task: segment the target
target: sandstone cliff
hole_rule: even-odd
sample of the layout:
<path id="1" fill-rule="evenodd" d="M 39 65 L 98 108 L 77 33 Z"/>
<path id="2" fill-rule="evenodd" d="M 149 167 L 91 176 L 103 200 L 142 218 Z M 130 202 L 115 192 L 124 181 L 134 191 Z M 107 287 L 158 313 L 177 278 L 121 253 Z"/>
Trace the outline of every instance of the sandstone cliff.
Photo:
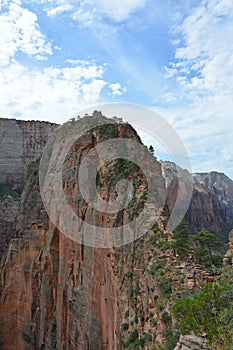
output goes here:
<path id="1" fill-rule="evenodd" d="M 18 187 L 23 187 L 25 182 L 25 177 L 28 164 L 34 159 L 38 158 L 41 154 L 41 152 L 48 139 L 48 136 L 58 125 L 47 122 L 35 121 L 24 121 L 12 119 L 0 118 L 0 150 L 1 148 L 0 157 L 0 183 L 11 185 L 15 188 Z"/>
<path id="2" fill-rule="evenodd" d="M 191 261 L 180 261 L 169 248 L 170 234 L 163 232 L 163 225 L 166 218 L 161 216 L 158 224 L 145 236 L 135 242 L 122 247 L 105 249 L 93 248 L 77 243 L 63 235 L 49 220 L 41 200 L 38 179 L 38 161 L 30 165 L 30 175 L 22 194 L 17 219 L 17 238 L 11 240 L 8 252 L 1 269 L 0 303 L 1 307 L 0 326 L 0 343 L 3 350 L 38 349 L 77 349 L 82 350 L 91 349 L 151 349 L 166 344 L 175 347 L 178 335 L 172 331 L 173 322 L 171 308 L 173 298 L 184 290 L 200 285 L 203 275 Z M 113 134 L 117 137 L 130 138 L 140 141 L 134 130 L 127 124 L 116 124 L 87 133 L 82 140 L 72 146 L 63 167 L 63 184 L 67 199 L 75 212 L 83 214 L 83 220 L 93 219 L 93 210 L 81 198 L 78 190 L 76 173 L 81 157 L 100 140 Z M 95 212 L 95 224 L 116 225 L 121 219 L 125 221 L 138 214 L 147 189 L 144 177 L 131 163 L 127 162 L 125 168 L 130 178 L 139 184 L 133 206 L 124 210 L 120 218 L 113 215 L 108 216 Z M 117 160 L 107 168 L 102 169 L 99 176 L 100 192 L 111 199 L 115 194 L 115 181 L 116 171 L 122 171 Z M 160 195 L 165 193 L 165 186 L 160 164 L 154 159 L 156 171 L 155 175 Z"/>
<path id="3" fill-rule="evenodd" d="M 125 349 L 172 349 L 198 350 L 205 349 L 205 341 L 191 336 L 179 337 L 171 311 L 173 300 L 189 290 L 199 289 L 204 281 L 209 282 L 213 280 L 209 272 L 204 270 L 190 259 L 177 257 L 169 245 L 172 239 L 172 233 L 163 231 L 168 211 L 166 205 L 158 221 L 147 234 L 133 243 L 117 248 L 102 249 L 87 247 L 68 238 L 58 230 L 49 219 L 41 199 L 39 185 L 38 171 L 39 161 L 34 161 L 29 165 L 27 181 L 20 199 L 19 210 L 18 208 L 15 236 L 10 242 L 7 254 L 1 265 L 0 294 L 0 348 L 4 350 L 41 349 L 115 350 Z M 117 216 L 113 214 L 108 216 L 93 210 L 81 197 L 78 186 L 77 175 L 82 157 L 95 145 L 109 137 L 130 138 L 140 142 L 139 137 L 129 124 L 111 124 L 110 126 L 90 131 L 84 138 L 72 146 L 64 162 L 62 171 L 63 187 L 67 201 L 76 215 L 80 215 L 85 222 L 95 221 L 95 225 L 113 226 L 131 219 L 141 211 L 148 190 L 143 174 L 128 161 L 123 168 L 121 162 L 113 162 L 99 171 L 98 182 L 100 193 L 109 199 L 116 197 L 115 176 L 128 174 L 131 180 L 138 185 L 132 205 Z M 154 175 L 160 196 L 166 196 L 165 182 L 162 174 L 161 165 L 154 159 L 156 169 Z M 12 206 L 11 197 L 4 197 L 3 209 L 5 213 Z M 201 191 L 205 188 L 200 184 Z"/>
<path id="4" fill-rule="evenodd" d="M 27 166 L 32 160 L 40 156 L 49 135 L 58 125 L 46 122 L 28 121 L 0 118 L 0 214 L 0 259 L 5 253 L 10 239 L 15 236 L 15 219 L 20 197 L 20 193 L 24 185 Z M 233 182 L 223 174 L 213 172 L 204 174 L 194 174 L 194 190 L 190 206 L 186 215 L 186 219 L 190 224 L 191 231 L 196 232 L 202 229 L 207 229 L 218 234 L 227 243 L 227 235 L 229 231 L 233 226 Z M 174 164 L 170 162 L 162 162 L 163 172 L 168 186 L 167 191 L 168 203 L 172 209 L 176 194 L 176 181 L 177 172 Z"/>
<path id="5" fill-rule="evenodd" d="M 228 234 L 233 225 L 233 181 L 223 174 L 215 172 L 211 172 L 209 173 L 199 173 L 193 174 L 194 181 L 193 184 L 193 193 L 189 208 L 185 216 L 185 218 L 189 224 L 191 233 L 195 233 L 201 230 L 209 230 L 209 231 L 217 234 L 225 243 L 228 242 Z M 177 187 L 177 166 L 171 162 L 162 162 L 163 172 L 166 179 L 168 204 L 171 209 L 175 202 Z M 185 177 L 187 170 L 180 169 L 179 167 L 180 174 Z"/>
<path id="6" fill-rule="evenodd" d="M 103 249 L 89 248 L 68 239 L 55 228 L 49 220 L 43 207 L 40 196 L 38 184 L 38 164 L 35 163 L 28 181 L 22 195 L 17 221 L 17 233 L 19 237 L 12 240 L 10 244 L 7 256 L 2 266 L 1 283 L 1 296 L 0 300 L 1 308 L 0 327 L 1 331 L 0 342 L 3 349 L 111 349 L 121 349 L 123 343 L 128 341 L 129 345 L 139 341 L 151 343 L 162 339 L 162 330 L 168 320 L 161 321 L 161 327 L 154 327 L 155 331 L 153 335 L 149 329 L 155 304 L 153 297 L 156 287 L 153 278 L 147 275 L 147 263 L 152 253 L 145 240 L 117 249 Z M 70 203 L 76 210 L 80 209 L 84 214 L 84 219 L 89 217 L 92 209 L 86 207 L 85 203 L 79 202 L 79 208 L 76 203 L 77 193 L 73 192 L 73 182 L 78 180 L 70 176 L 73 164 L 66 160 L 64 171 L 64 187 L 67 192 Z M 104 133 L 114 131 L 118 137 L 125 137 L 129 136 L 138 139 L 136 134 L 129 125 L 114 125 L 115 130 L 105 130 Z M 70 156 L 78 157 L 96 142 L 99 135 L 93 132 L 86 139 L 86 144 L 81 153 L 77 145 L 71 150 Z M 109 185 L 113 181 L 114 170 L 103 179 L 103 186 Z M 157 177 L 160 182 L 160 186 L 164 184 L 159 163 L 157 163 Z M 132 171 L 131 176 L 142 182 L 142 190 L 144 180 L 139 178 L 138 172 Z M 100 222 L 105 218 L 97 214 L 96 220 Z M 117 218 L 111 217 L 110 220 L 113 224 Z M 113 195 L 110 185 L 109 196 Z M 165 186 L 160 190 L 165 192 Z M 151 316 L 147 315 L 151 309 Z M 130 212 L 124 214 L 128 217 Z"/>
<path id="7" fill-rule="evenodd" d="M 25 121 L 10 119 L 0 118 L 0 260 L 5 253 L 11 238 L 15 236 L 15 221 L 20 198 L 20 194 L 24 186 L 26 173 L 28 164 L 34 159 L 40 157 L 43 148 L 47 141 L 49 135 L 58 125 L 47 122 L 31 121 Z"/>

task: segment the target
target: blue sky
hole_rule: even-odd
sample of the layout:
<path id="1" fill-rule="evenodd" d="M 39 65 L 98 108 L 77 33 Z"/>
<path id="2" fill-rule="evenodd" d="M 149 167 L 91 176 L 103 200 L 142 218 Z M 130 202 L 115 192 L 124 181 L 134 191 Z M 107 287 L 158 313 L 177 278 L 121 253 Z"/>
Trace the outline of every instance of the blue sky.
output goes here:
<path id="1" fill-rule="evenodd" d="M 187 147 L 192 163 L 193 171 L 222 171 L 233 178 L 233 154 L 232 150 L 233 128 L 233 39 L 233 0 L 207 0 L 203 1 L 181 0 L 176 1 L 138 0 L 12 0 L 0 0 L 0 89 L 1 93 L 0 106 L 0 115 L 3 117 L 52 121 L 62 123 L 79 111 L 92 105 L 109 102 L 129 102 L 152 108 L 169 122 L 177 131 Z"/>

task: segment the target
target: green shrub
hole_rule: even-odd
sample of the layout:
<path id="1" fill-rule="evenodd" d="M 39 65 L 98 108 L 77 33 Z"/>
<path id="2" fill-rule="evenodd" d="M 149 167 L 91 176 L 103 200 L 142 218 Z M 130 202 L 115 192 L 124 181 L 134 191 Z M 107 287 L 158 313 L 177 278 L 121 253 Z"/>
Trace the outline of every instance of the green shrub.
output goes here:
<path id="1" fill-rule="evenodd" d="M 169 314 L 167 313 L 169 312 L 164 311 L 166 312 L 163 312 L 161 316 L 161 320 L 166 324 L 170 322 L 171 320 L 171 318 Z"/>
<path id="2" fill-rule="evenodd" d="M 171 278 L 166 278 L 162 279 L 159 283 L 159 288 L 161 292 L 162 295 L 169 298 L 172 291 L 172 282 Z"/>
<path id="3" fill-rule="evenodd" d="M 158 261 L 157 263 L 152 265 L 150 270 L 149 273 L 154 277 L 157 271 L 162 268 L 164 267 L 164 262 L 162 261 Z"/>
<path id="4" fill-rule="evenodd" d="M 221 275 L 212 283 L 205 284 L 201 291 L 193 293 L 191 296 L 186 296 L 176 302 L 172 309 L 173 314 L 175 318 L 182 334 L 188 334 L 192 332 L 197 335 L 205 333 L 211 349 L 220 349 L 222 345 L 220 344 L 224 344 L 224 349 L 228 350 L 232 349 L 233 329 L 232 325 L 233 315 L 233 273 L 232 268 L 228 269 L 226 268 L 222 270 Z"/>
<path id="5" fill-rule="evenodd" d="M 129 316 L 129 309 L 125 311 L 125 318 L 128 318 Z"/>
<path id="6" fill-rule="evenodd" d="M 143 335 L 143 338 L 145 342 L 148 342 L 152 341 L 152 334 L 148 332 L 148 334 L 146 331 Z"/>
<path id="7" fill-rule="evenodd" d="M 127 331 L 129 328 L 129 324 L 127 323 L 123 323 L 122 325 L 122 329 L 123 331 Z"/>
<path id="8" fill-rule="evenodd" d="M 154 317 L 151 321 L 151 325 L 154 327 L 157 326 L 157 321 Z"/>
<path id="9" fill-rule="evenodd" d="M 139 331 L 135 330 L 131 332 L 128 339 L 127 340 L 125 344 L 127 346 L 134 343 L 138 340 L 138 332 Z"/>
<path id="10" fill-rule="evenodd" d="M 163 331 L 163 336 L 167 339 L 165 340 L 164 349 L 167 350 L 174 350 L 174 349 L 178 342 L 180 335 L 180 334 L 176 329 L 175 331 L 172 327 L 168 328 Z"/>
<path id="11" fill-rule="evenodd" d="M 164 306 L 161 304 L 157 304 L 159 305 L 156 305 L 157 310 L 160 311 L 164 310 Z"/>
<path id="12" fill-rule="evenodd" d="M 152 235 L 154 236 L 150 237 L 149 242 L 154 246 L 156 246 L 157 242 L 157 238 L 156 235 Z"/>
<path id="13" fill-rule="evenodd" d="M 0 197 L 4 197 L 9 196 L 15 198 L 19 197 L 21 193 L 21 190 L 19 189 L 15 189 L 9 185 L 7 184 L 0 183 Z"/>
<path id="14" fill-rule="evenodd" d="M 141 314 L 140 316 L 140 320 L 141 324 L 144 324 L 145 320 L 145 318 L 144 314 Z"/>

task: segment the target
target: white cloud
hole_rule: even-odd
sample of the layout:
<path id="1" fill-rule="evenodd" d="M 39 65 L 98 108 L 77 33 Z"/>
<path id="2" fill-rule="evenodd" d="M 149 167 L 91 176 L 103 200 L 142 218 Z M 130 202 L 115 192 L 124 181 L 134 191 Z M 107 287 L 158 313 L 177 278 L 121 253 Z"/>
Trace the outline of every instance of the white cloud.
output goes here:
<path id="1" fill-rule="evenodd" d="M 3 66 L 8 64 L 11 58 L 19 51 L 40 60 L 41 59 L 45 59 L 47 55 L 52 55 L 52 47 L 51 43 L 47 41 L 45 36 L 40 32 L 36 14 L 29 11 L 21 6 L 19 1 L 11 1 L 6 9 L 0 13 L 0 30 L 1 34 L 0 47 L 0 65 Z"/>
<path id="2" fill-rule="evenodd" d="M 63 4 L 65 5 L 60 5 L 53 8 L 48 9 L 47 11 L 47 15 L 50 17 L 55 16 L 59 14 L 62 14 L 63 12 L 67 12 L 72 10 L 73 8 L 73 6 L 69 4 Z"/>
<path id="3" fill-rule="evenodd" d="M 121 96 L 126 90 L 126 88 L 122 87 L 120 83 L 112 83 L 114 84 L 109 84 L 109 88 L 111 89 L 111 94 L 114 96 Z"/>
<path id="4" fill-rule="evenodd" d="M 36 61 L 32 62 L 27 66 L 21 62 L 17 53 L 21 52 L 28 56 L 29 60 L 32 57 L 38 60 L 47 58 L 52 53 L 52 49 L 57 49 L 41 32 L 36 14 L 23 7 L 20 0 L 0 2 L 3 9 L 0 13 L 0 30 L 2 34 L 0 48 L 0 89 L 1 93 L 0 106 L 0 110 L 1 116 L 28 119 L 48 120 L 58 122 L 62 122 L 79 111 L 94 104 L 98 103 L 103 89 L 107 83 L 104 79 L 106 64 L 101 65 L 89 60 L 77 60 L 68 59 L 60 66 L 55 67 L 47 62 L 43 69 L 36 65 Z M 73 8 L 72 4 L 67 4 L 62 0 L 56 1 L 56 5 L 48 14 L 52 17 L 65 11 L 69 11 Z M 45 0 L 43 2 L 47 7 L 49 2 Z"/>
<path id="5" fill-rule="evenodd" d="M 230 7 L 230 1 L 224 1 L 211 0 L 203 2 L 194 10 L 192 15 L 188 16 L 177 28 L 177 34 L 181 36 L 183 40 L 181 41 L 182 45 L 177 46 L 175 56 L 176 61 L 171 63 L 169 67 L 165 69 L 168 76 L 186 77 L 187 83 L 182 87 L 189 90 L 198 88 L 209 92 L 214 93 L 221 87 L 225 89 L 232 89 L 233 83 L 229 85 L 230 81 L 226 78 L 233 75 L 232 67 L 233 63 L 233 28 L 232 24 L 233 10 L 232 1 Z"/>
<path id="6" fill-rule="evenodd" d="M 84 99 L 87 105 L 92 104 L 98 101 L 102 88 L 106 85 L 106 81 L 96 79 L 88 83 L 86 83 L 81 86 L 81 90 L 83 94 Z"/>
<path id="7" fill-rule="evenodd" d="M 205 0 L 192 10 L 192 14 L 177 23 L 174 42 L 175 50 L 174 60 L 165 69 L 165 78 L 175 80 L 177 84 L 174 92 L 179 99 L 179 109 L 170 108 L 166 111 L 161 109 L 160 113 L 170 115 L 174 125 L 184 138 L 194 160 L 195 171 L 200 170 L 211 170 L 215 169 L 233 175 L 233 165 L 229 160 L 232 156 L 233 123 L 232 119 L 233 101 L 232 97 L 233 87 L 233 27 L 232 23 L 233 15 L 232 1 L 224 0 Z"/>
<path id="8" fill-rule="evenodd" d="M 94 0 L 95 6 L 99 12 L 103 14 L 117 22 L 120 22 L 126 20 L 132 13 L 145 5 L 146 1 L 147 0 L 117 0 L 113 1 L 105 0 Z"/>
<path id="9" fill-rule="evenodd" d="M 177 101 L 177 99 L 172 92 L 166 92 L 166 93 L 162 95 L 162 100 L 168 103 L 172 103 Z"/>
<path id="10" fill-rule="evenodd" d="M 8 0 L 0 0 L 0 9 L 1 9 L 8 4 Z"/>
<path id="11" fill-rule="evenodd" d="M 88 27 L 93 24 L 95 16 L 95 9 L 91 9 L 88 11 L 84 8 L 82 7 L 80 7 L 73 12 L 71 17 L 72 17 L 73 20 L 77 21 L 83 25 L 81 26 Z"/>
<path id="12" fill-rule="evenodd" d="M 15 116 L 25 119 L 37 119 L 61 122 L 80 110 L 98 102 L 102 89 L 107 84 L 103 79 L 104 67 L 93 64 L 79 61 L 77 65 L 74 63 L 61 68 L 48 67 L 41 70 L 35 68 L 30 69 L 16 62 L 14 62 L 0 72 L 0 86 L 1 94 L 0 107 L 1 115 L 6 117 Z"/>
<path id="13" fill-rule="evenodd" d="M 105 16 L 111 19 L 116 22 L 121 22 L 125 20 L 134 12 L 142 7 L 146 4 L 147 0 L 117 0 L 113 1 L 105 0 L 65 0 L 46 0 L 43 2 L 47 5 L 46 11 L 49 16 L 54 15 L 61 13 L 63 8 L 67 11 L 71 10 L 73 7 L 73 11 L 71 15 L 73 19 L 77 20 L 85 25 L 89 25 Z"/>

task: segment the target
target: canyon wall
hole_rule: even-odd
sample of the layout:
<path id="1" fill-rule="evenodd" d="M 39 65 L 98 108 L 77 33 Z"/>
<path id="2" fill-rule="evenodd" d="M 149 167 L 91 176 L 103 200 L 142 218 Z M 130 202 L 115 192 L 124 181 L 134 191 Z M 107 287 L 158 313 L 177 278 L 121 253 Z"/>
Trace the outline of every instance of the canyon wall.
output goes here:
<path id="1" fill-rule="evenodd" d="M 0 150 L 1 148 L 0 157 L 0 183 L 11 185 L 15 188 L 18 187 L 23 188 L 25 181 L 25 177 L 28 164 L 34 159 L 40 157 L 42 150 L 47 142 L 48 136 L 57 126 L 56 124 L 38 121 L 25 121 L 12 119 L 0 118 Z"/>
<path id="2" fill-rule="evenodd" d="M 220 239 L 226 243 L 228 242 L 228 233 L 233 227 L 233 181 L 224 174 L 216 172 L 212 172 L 208 173 L 197 173 L 193 174 L 193 192 L 190 204 L 184 219 L 189 223 L 190 232 L 195 233 L 202 230 L 207 230 L 216 234 Z M 166 179 L 167 188 L 168 207 L 173 208 L 177 194 L 178 176 L 185 176 L 187 170 L 182 169 L 171 162 L 162 162 L 163 172 Z M 177 166 L 180 170 L 178 175 Z"/>
<path id="3" fill-rule="evenodd" d="M 31 172 L 21 197 L 16 228 L 18 238 L 11 240 L 8 252 L 1 269 L 0 303 L 1 307 L 0 326 L 0 347 L 5 350 L 36 349 L 96 349 L 122 349 L 124 344 L 128 344 L 128 348 L 135 348 L 144 343 L 146 349 L 163 340 L 163 331 L 171 320 L 170 316 L 163 320 L 162 314 L 167 306 L 169 297 L 162 308 L 157 310 L 154 295 L 159 289 L 152 275 L 148 274 L 148 269 L 157 258 L 148 240 L 142 239 L 125 247 L 104 249 L 88 247 L 66 238 L 50 221 L 44 209 L 40 196 L 38 177 L 38 162 L 31 163 Z M 101 140 L 114 131 L 117 137 L 139 139 L 134 130 L 128 124 L 111 126 L 107 129 L 94 131 L 86 135 L 82 141 L 72 147 L 64 164 L 63 174 L 64 189 L 70 204 L 76 212 L 83 212 L 83 220 L 89 220 L 93 215 L 93 209 L 80 199 L 75 175 L 80 160 L 86 152 L 96 144 L 97 140 Z M 111 199 L 115 194 L 114 186 L 115 170 L 119 163 L 112 163 L 112 171 L 104 169 L 100 179 L 103 194 Z M 140 183 L 140 191 L 136 194 L 134 207 L 123 212 L 124 221 L 137 210 L 144 193 L 144 180 L 137 168 L 130 168 L 130 177 Z M 161 194 L 165 195 L 165 186 L 160 164 L 154 159 L 156 170 L 154 174 Z M 113 215 L 108 217 L 96 212 L 95 224 L 119 224 L 119 218 Z M 171 287 L 169 282 L 169 296 Z M 155 324 L 155 318 L 159 325 Z"/>
<path id="4" fill-rule="evenodd" d="M 20 199 L 20 195 L 24 186 L 28 164 L 34 159 L 39 158 L 50 133 L 58 126 L 49 122 L 31 121 L 25 121 L 10 119 L 0 118 L 0 259 L 6 252 L 9 242 L 16 235 L 15 226 L 15 221 L 18 209 Z"/>
<path id="5" fill-rule="evenodd" d="M 11 180 L 24 185 L 20 176 L 5 178 L 5 186 L 9 180 L 11 190 L 7 188 L 8 194 L 1 198 L 1 234 L 8 237 L 6 242 L 7 250 L 0 266 L 0 350 L 40 350 L 44 349 L 69 350 L 102 350 L 143 349 L 147 350 L 163 348 L 189 350 L 201 350 L 206 348 L 205 340 L 192 336 L 180 336 L 176 331 L 176 324 L 171 312 L 172 302 L 194 288 L 199 290 L 203 282 L 213 282 L 213 276 L 196 264 L 192 258 L 180 258 L 170 247 L 172 233 L 164 230 L 169 204 L 165 206 L 157 224 L 152 227 L 147 234 L 134 242 L 121 247 L 101 248 L 92 248 L 70 239 L 63 234 L 50 220 L 42 202 L 39 185 L 39 160 L 33 160 L 28 168 L 24 188 L 21 195 Z M 97 180 L 101 196 L 110 200 L 116 198 L 115 178 L 122 179 L 127 173 L 133 184 L 137 184 L 132 204 L 118 215 L 107 215 L 95 210 L 84 201 L 80 192 L 77 175 L 81 159 L 99 142 L 113 137 L 125 139 L 132 139 L 140 143 L 140 139 L 133 128 L 128 124 L 114 124 L 89 131 L 82 139 L 72 145 L 63 164 L 62 173 L 63 188 L 67 201 L 75 214 L 80 216 L 83 221 L 110 228 L 131 220 L 139 214 L 142 209 L 147 193 L 146 181 L 142 172 L 130 162 L 125 163 L 114 161 L 106 167 L 101 167 Z M 155 195 L 159 197 L 167 197 L 173 204 L 176 179 L 170 164 L 164 179 L 161 165 L 153 156 L 154 169 Z M 211 197 L 211 187 L 206 188 L 195 179 L 194 188 L 201 195 L 205 194 L 208 199 L 199 209 L 204 210 Z M 230 198 L 230 189 L 217 194 L 219 202 Z M 198 210 L 196 216 L 192 214 L 192 221 L 201 223 Z M 225 262 L 231 258 L 231 250 L 225 255 Z M 170 192 L 166 190 L 165 179 L 169 188 Z M 192 210 L 197 209 L 197 204 L 193 204 Z M 222 223 L 218 221 L 219 227 L 220 231 Z"/>

